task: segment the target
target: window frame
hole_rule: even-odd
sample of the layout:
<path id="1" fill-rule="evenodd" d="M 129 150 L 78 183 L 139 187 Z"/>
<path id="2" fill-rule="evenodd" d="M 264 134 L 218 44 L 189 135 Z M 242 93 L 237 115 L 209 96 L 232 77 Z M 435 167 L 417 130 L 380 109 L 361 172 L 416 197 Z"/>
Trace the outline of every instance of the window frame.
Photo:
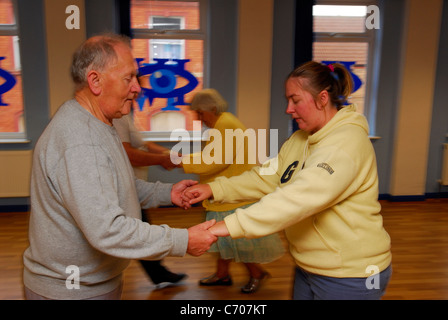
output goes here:
<path id="1" fill-rule="evenodd" d="M 164 38 L 163 40 L 174 40 L 179 41 L 179 45 L 181 46 L 181 56 L 180 60 L 185 58 L 185 39 L 168 39 Z M 174 29 L 175 30 L 182 30 L 185 25 L 185 21 L 184 17 L 174 17 L 174 18 L 179 19 L 181 28 L 179 29 Z M 160 43 L 156 41 L 161 40 L 163 39 L 158 39 L 150 38 L 152 39 L 148 39 L 150 48 L 152 45 L 156 44 L 160 44 Z M 154 18 L 164 18 L 160 16 L 151 16 L 150 19 L 149 23 L 150 25 L 154 25 Z M 150 58 L 154 59 L 155 57 L 154 56 L 150 57 Z M 173 17 L 170 16 L 170 18 L 173 18 Z M 170 29 L 170 30 L 174 30 L 172 29 Z"/>
<path id="2" fill-rule="evenodd" d="M 368 44 L 366 73 L 367 73 L 365 86 L 364 108 L 363 113 L 366 117 L 369 123 L 370 130 L 370 134 L 374 135 L 375 129 L 375 119 L 377 86 L 378 78 L 376 74 L 379 67 L 378 58 L 378 51 L 380 44 L 378 40 L 377 30 L 365 28 L 365 32 L 313 32 L 314 38 L 313 42 L 363 42 Z M 314 5 L 346 5 L 361 6 L 378 5 L 377 0 L 316 0 Z"/>
<path id="3" fill-rule="evenodd" d="M 164 0 L 170 2 L 198 2 L 199 4 L 200 15 L 199 28 L 198 30 L 190 30 L 186 29 L 180 30 L 170 30 L 142 28 L 131 28 L 132 34 L 132 39 L 150 39 L 148 38 L 157 39 L 176 39 L 181 36 L 186 39 L 191 40 L 206 40 L 207 16 L 207 10 L 208 0 Z"/>
<path id="4" fill-rule="evenodd" d="M 142 28 L 131 28 L 132 39 L 147 39 L 150 43 L 150 40 L 159 39 L 163 40 L 166 39 L 197 40 L 203 41 L 203 83 L 204 87 L 208 86 L 209 80 L 209 75 L 208 71 L 209 67 L 208 40 L 208 0 L 166 0 L 164 1 L 177 2 L 199 2 L 199 28 L 196 30 L 187 30 L 183 29 L 179 30 L 170 30 Z M 141 131 L 144 140 L 150 141 L 163 142 L 171 141 L 171 132 Z M 188 132 L 190 137 L 190 141 L 198 140 L 193 132 Z"/>
<path id="5" fill-rule="evenodd" d="M 17 0 L 10 0 L 13 8 L 14 20 L 14 24 L 0 24 L 0 36 L 7 36 L 13 38 L 14 58 L 19 58 L 19 69 L 22 74 L 22 79 L 23 79 L 21 55 L 20 45 L 19 44 L 20 40 L 19 35 L 19 20 L 18 13 Z M 25 113 L 25 108 L 23 86 L 22 89 L 23 111 L 24 122 L 23 123 L 24 128 L 22 132 L 0 132 L 0 143 L 28 143 L 27 133 Z M 15 61 L 15 65 L 17 66 L 17 61 Z M 18 52 L 15 51 L 17 48 Z"/>

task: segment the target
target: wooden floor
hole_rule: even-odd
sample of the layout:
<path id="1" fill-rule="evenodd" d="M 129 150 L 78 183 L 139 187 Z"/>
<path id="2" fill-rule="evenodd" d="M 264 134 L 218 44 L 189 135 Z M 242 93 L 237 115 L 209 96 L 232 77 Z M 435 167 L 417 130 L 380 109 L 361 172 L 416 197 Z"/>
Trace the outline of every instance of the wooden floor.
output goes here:
<path id="1" fill-rule="evenodd" d="M 385 226 L 392 238 L 393 268 L 393 275 L 384 300 L 448 300 L 448 199 L 431 199 L 421 202 L 392 202 L 382 201 L 384 222 Z M 208 253 L 200 257 L 166 258 L 163 263 L 173 271 L 188 273 L 188 278 L 178 285 L 157 289 L 146 276 L 138 262 L 133 261 L 125 272 L 123 299 L 130 300 L 289 300 L 291 296 L 291 288 L 293 272 L 293 263 L 289 254 L 285 254 L 282 258 L 264 266 L 273 275 L 257 293 L 249 295 L 240 292 L 240 288 L 247 280 L 246 271 L 241 264 L 231 263 L 231 269 L 234 285 L 230 287 L 198 287 L 198 280 L 214 272 L 216 257 Z M 22 254 L 27 245 L 27 227 L 29 214 L 25 213 L 0 213 L 0 300 L 23 300 L 22 275 Z M 188 211 L 171 208 L 163 208 L 151 212 L 151 219 L 154 224 L 168 224 L 173 227 L 187 227 L 204 221 L 204 211 L 198 208 Z"/>

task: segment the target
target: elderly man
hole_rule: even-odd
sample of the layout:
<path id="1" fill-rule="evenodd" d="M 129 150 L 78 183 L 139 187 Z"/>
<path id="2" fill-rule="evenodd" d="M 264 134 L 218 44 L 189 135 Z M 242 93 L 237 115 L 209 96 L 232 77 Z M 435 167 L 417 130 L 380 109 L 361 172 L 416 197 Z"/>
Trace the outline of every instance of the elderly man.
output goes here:
<path id="1" fill-rule="evenodd" d="M 214 222 L 201 224 L 187 229 L 175 229 L 168 226 L 155 226 L 141 221 L 141 209 L 171 204 L 182 205 L 181 194 L 185 188 L 197 183 L 187 179 L 176 184 L 151 183 L 135 178 L 131 165 L 111 121 L 129 113 L 134 100 L 141 90 L 137 80 L 137 67 L 131 51 L 129 39 L 119 36 L 109 35 L 90 38 L 74 54 L 71 72 L 76 88 L 75 98 L 63 104 L 43 133 L 35 147 L 31 183 L 31 209 L 29 229 L 29 239 L 30 245 L 24 253 L 24 283 L 26 299 L 120 299 L 122 288 L 122 274 L 131 259 L 159 260 L 166 256 L 183 256 L 187 253 L 196 256 L 203 254 L 217 238 L 207 230 Z"/>

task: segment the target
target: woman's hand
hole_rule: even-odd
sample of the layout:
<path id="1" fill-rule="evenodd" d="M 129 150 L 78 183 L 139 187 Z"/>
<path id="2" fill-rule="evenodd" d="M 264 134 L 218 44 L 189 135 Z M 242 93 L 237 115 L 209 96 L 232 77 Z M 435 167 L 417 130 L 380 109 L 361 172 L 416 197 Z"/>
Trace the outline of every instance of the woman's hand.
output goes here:
<path id="1" fill-rule="evenodd" d="M 220 221 L 208 229 L 212 234 L 219 237 L 223 237 L 228 236 L 230 235 L 226 225 L 224 221 Z"/>
<path id="2" fill-rule="evenodd" d="M 193 186 L 192 186 L 185 189 L 182 195 L 182 200 L 184 203 L 184 205 L 188 205 L 190 206 L 194 204 L 204 200 L 212 197 L 213 196 L 211 188 L 208 184 L 198 184 Z"/>

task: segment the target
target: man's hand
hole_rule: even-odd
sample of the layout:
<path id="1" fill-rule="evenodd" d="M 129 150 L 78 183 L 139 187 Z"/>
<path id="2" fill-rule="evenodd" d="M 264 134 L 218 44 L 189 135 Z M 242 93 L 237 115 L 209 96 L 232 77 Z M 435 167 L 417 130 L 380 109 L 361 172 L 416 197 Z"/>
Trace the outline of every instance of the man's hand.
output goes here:
<path id="1" fill-rule="evenodd" d="M 214 225 L 217 222 L 213 219 L 214 220 L 207 221 L 198 225 L 188 228 L 188 238 L 189 238 L 188 242 L 187 253 L 194 256 L 199 256 L 205 253 L 210 247 L 213 243 L 217 241 L 218 238 L 209 231 L 208 229 Z"/>
<path id="2" fill-rule="evenodd" d="M 172 203 L 176 205 L 185 209 L 188 209 L 192 206 L 187 202 L 183 202 L 182 199 L 182 195 L 185 189 L 192 186 L 196 185 L 198 182 L 193 180 L 183 180 L 173 185 L 171 192 L 171 199 Z"/>

